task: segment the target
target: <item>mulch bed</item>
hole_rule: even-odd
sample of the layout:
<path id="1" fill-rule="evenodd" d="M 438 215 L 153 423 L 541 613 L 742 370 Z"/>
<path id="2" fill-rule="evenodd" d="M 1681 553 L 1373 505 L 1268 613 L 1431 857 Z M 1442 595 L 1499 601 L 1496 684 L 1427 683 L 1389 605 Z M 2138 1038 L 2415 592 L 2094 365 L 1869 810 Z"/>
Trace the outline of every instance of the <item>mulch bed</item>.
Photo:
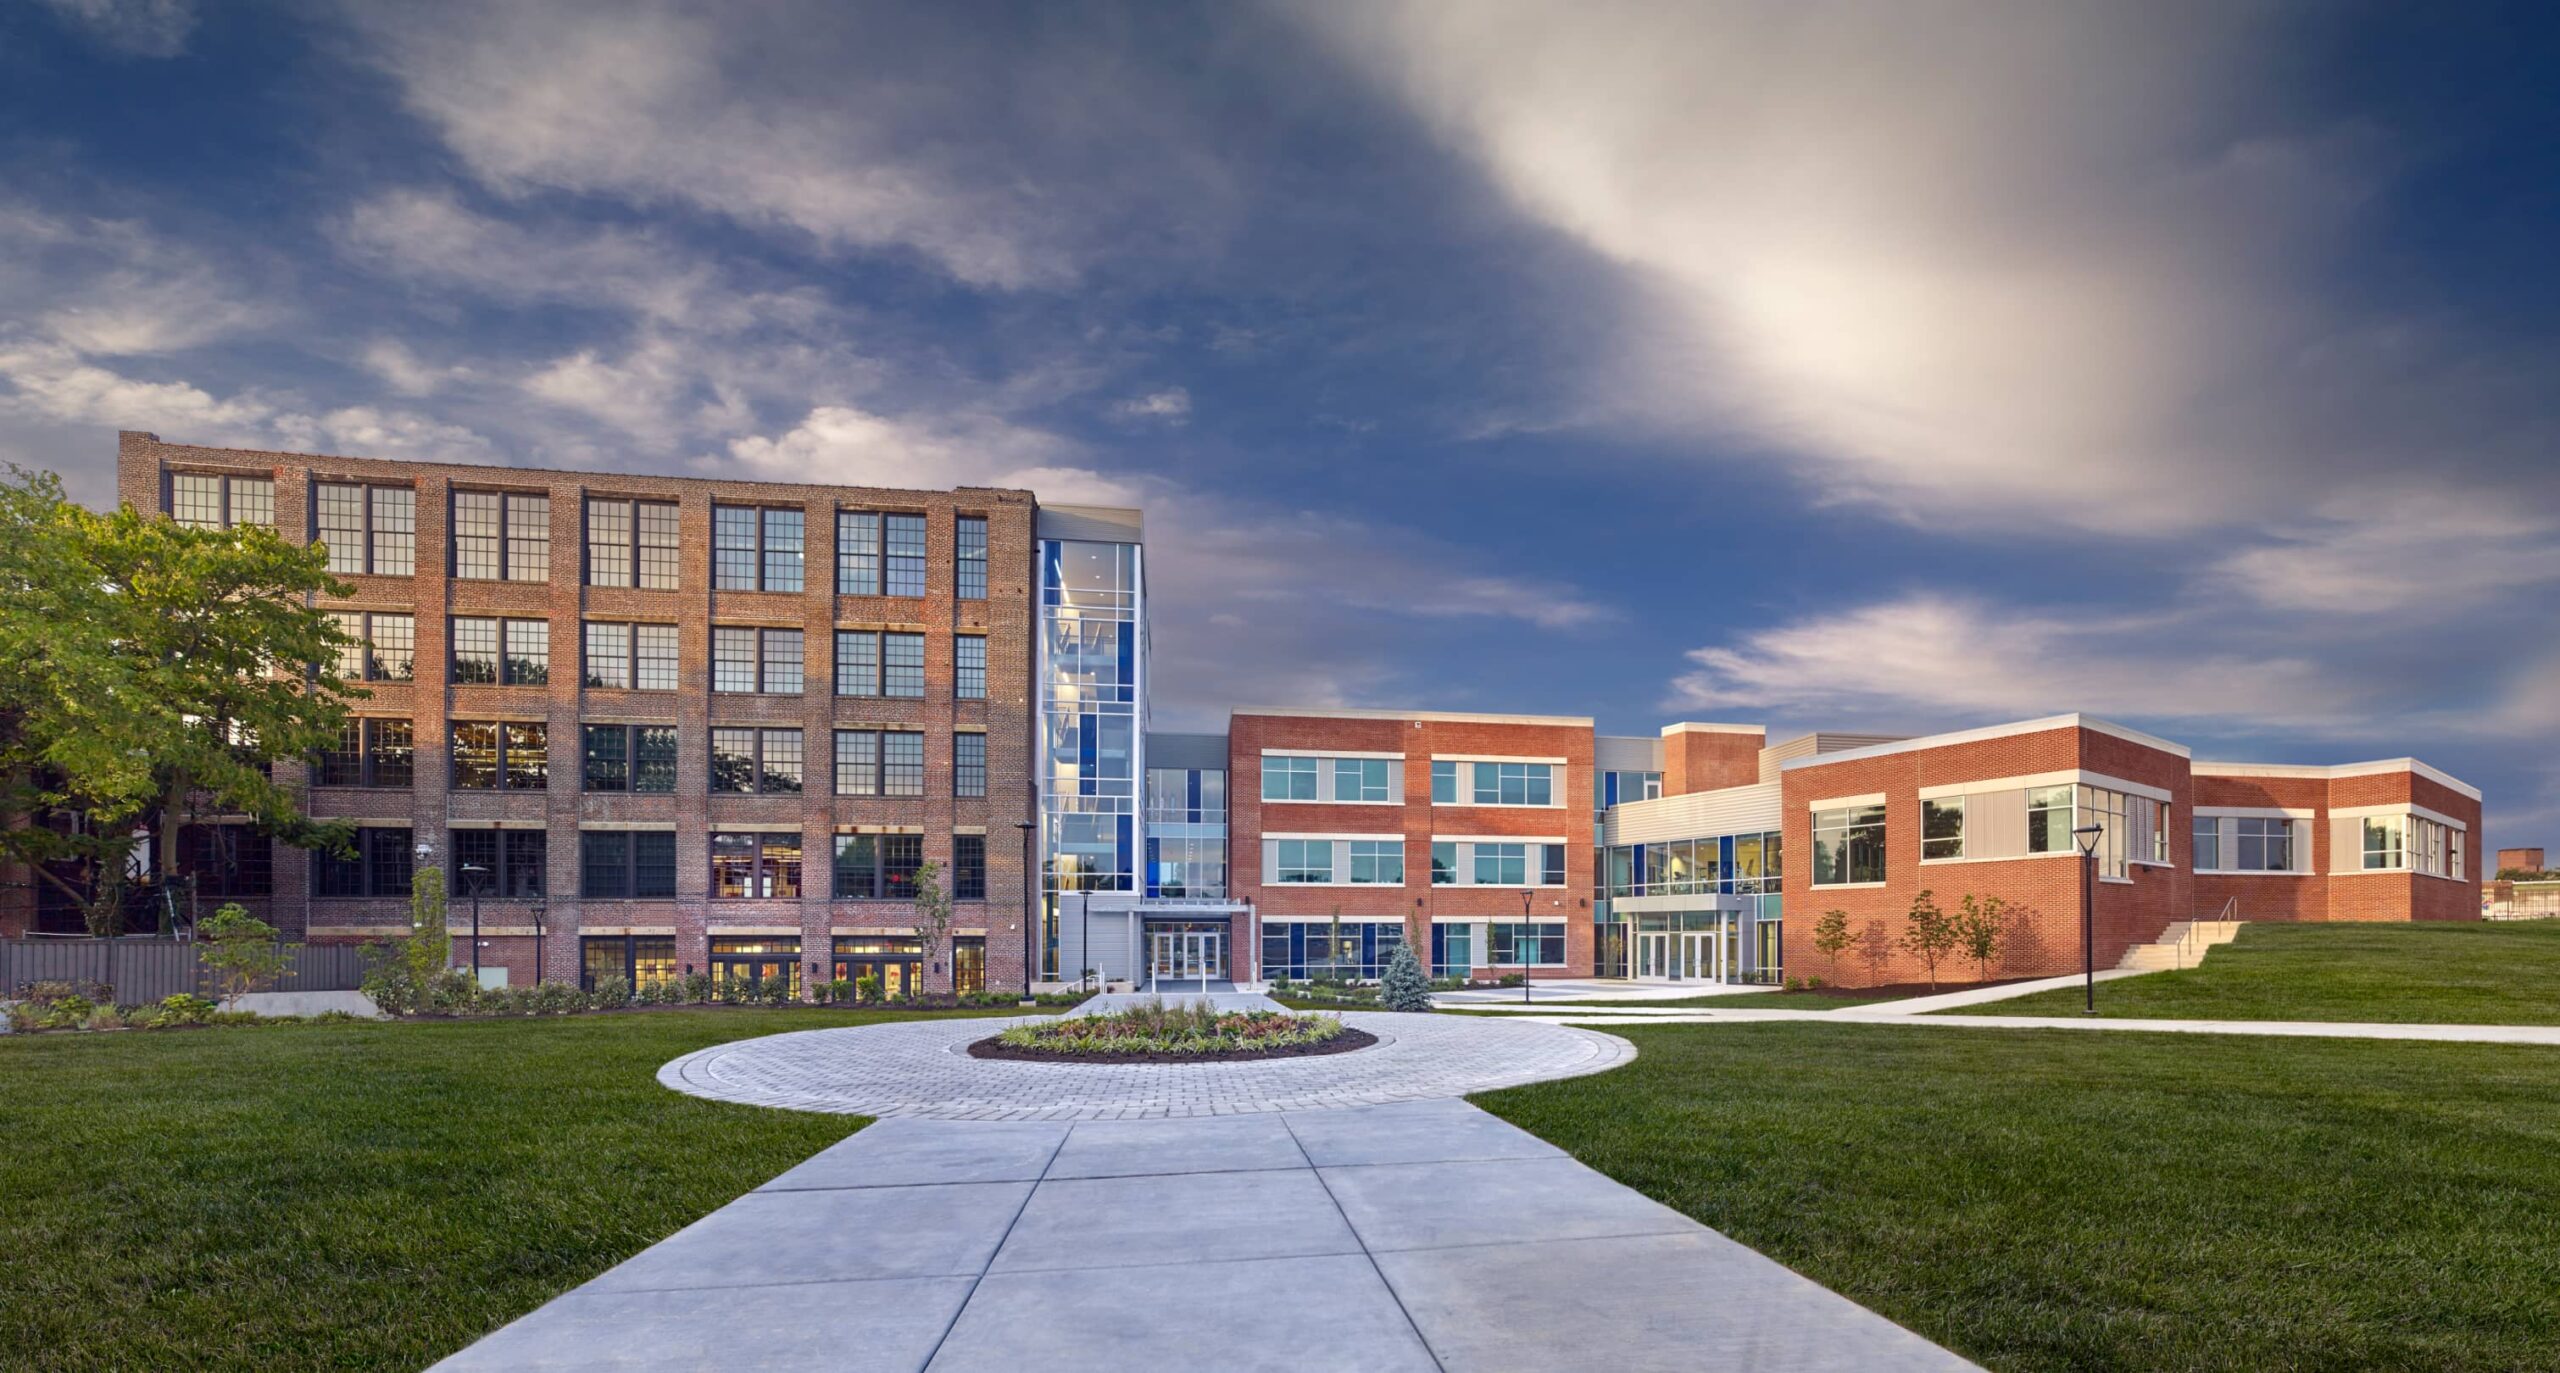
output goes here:
<path id="1" fill-rule="evenodd" d="M 992 1037 L 971 1043 L 967 1052 L 974 1058 L 1017 1061 L 1092 1064 L 1170 1064 L 1244 1061 L 1330 1055 L 1362 1049 L 1378 1043 L 1376 1034 L 1347 1027 L 1340 1035 L 1318 1043 L 1266 1048 L 1187 1053 L 1083 1053 L 1040 1048 L 1024 1048 L 1007 1045 Z"/>

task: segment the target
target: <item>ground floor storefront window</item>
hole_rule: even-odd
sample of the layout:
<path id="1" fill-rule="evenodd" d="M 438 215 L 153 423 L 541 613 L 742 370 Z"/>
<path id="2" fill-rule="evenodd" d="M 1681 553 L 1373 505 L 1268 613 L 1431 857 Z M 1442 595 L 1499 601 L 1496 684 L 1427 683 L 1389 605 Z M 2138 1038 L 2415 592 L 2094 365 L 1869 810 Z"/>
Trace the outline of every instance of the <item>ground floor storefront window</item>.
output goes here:
<path id="1" fill-rule="evenodd" d="M 609 978 L 624 979 L 635 993 L 648 988 L 677 982 L 679 975 L 674 935 L 611 935 L 581 937 L 581 982 L 586 989 L 593 990 L 599 981 Z"/>
<path id="2" fill-rule="evenodd" d="M 1263 932 L 1263 975 L 1296 979 L 1375 980 L 1383 975 L 1384 966 L 1405 938 L 1401 922 L 1347 921 L 1339 923 L 1266 925 Z"/>
<path id="3" fill-rule="evenodd" d="M 763 993 L 775 980 L 785 981 L 792 996 L 801 995 L 800 940 L 796 937 L 729 937 L 713 937 L 709 942 L 709 960 L 715 998 L 728 999 L 744 992 Z"/>
<path id="4" fill-rule="evenodd" d="M 961 996 L 985 991 L 986 940 L 983 936 L 966 936 L 955 939 L 953 946 L 953 991 Z"/>
<path id="5" fill-rule="evenodd" d="M 1505 967 L 1535 966 L 1562 966 L 1565 962 L 1565 927 L 1561 924 L 1534 924 L 1494 923 L 1489 928 L 1489 966 L 1498 971 Z"/>
<path id="6" fill-rule="evenodd" d="M 1432 927 L 1430 964 L 1432 976 L 1463 978 L 1468 977 L 1474 965 L 1473 926 L 1464 924 L 1436 924 Z"/>
<path id="7" fill-rule="evenodd" d="M 833 940 L 833 979 L 853 983 L 858 1000 L 884 999 L 899 1000 L 919 994 L 923 988 L 923 948 L 921 938 L 871 935 L 838 935 Z M 877 979 L 876 993 L 867 986 L 864 979 Z"/>

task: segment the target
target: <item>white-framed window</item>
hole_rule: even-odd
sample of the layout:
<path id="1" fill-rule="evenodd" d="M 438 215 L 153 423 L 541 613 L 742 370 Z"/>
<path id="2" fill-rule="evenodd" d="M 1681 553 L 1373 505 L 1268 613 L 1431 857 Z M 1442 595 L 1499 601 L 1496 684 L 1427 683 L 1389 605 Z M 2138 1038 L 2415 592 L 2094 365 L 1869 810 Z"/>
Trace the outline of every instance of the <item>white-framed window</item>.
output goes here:
<path id="1" fill-rule="evenodd" d="M 1263 761 L 1263 800 L 1309 801 L 1318 799 L 1318 759 L 1303 757 L 1266 757 Z"/>
<path id="2" fill-rule="evenodd" d="M 2196 871 L 2216 871 L 2224 868 L 2219 817 L 2199 816 L 2194 818 L 2192 825 L 2193 845 L 2192 862 Z"/>
<path id="3" fill-rule="evenodd" d="M 1965 852 L 1965 798 L 1960 795 L 1942 798 L 1924 799 L 1922 803 L 1923 835 L 1922 857 L 1926 859 L 1953 859 L 1963 857 Z"/>
<path id="4" fill-rule="evenodd" d="M 1431 860 L 1430 885 L 1456 885 L 1458 881 L 1458 844 L 1448 841 L 1435 841 L 1431 846 Z"/>
<path id="5" fill-rule="evenodd" d="M 2244 817 L 2236 819 L 2231 870 L 2247 872 L 2287 872 L 2295 870 L 2295 839 L 2293 822 L 2290 818 Z"/>
<path id="6" fill-rule="evenodd" d="M 1811 886 L 1835 886 L 1885 882 L 1885 808 L 1881 803 L 1815 811 L 1812 818 L 1813 852 Z"/>
<path id="7" fill-rule="evenodd" d="M 1528 849 L 1533 846 L 1520 843 L 1476 843 L 1474 847 L 1474 885 L 1528 886 Z"/>
<path id="8" fill-rule="evenodd" d="M 2028 853 L 2059 853 L 2072 851 L 2074 844 L 2070 834 L 2076 823 L 2074 812 L 2074 787 L 2069 784 L 2029 789 L 2027 796 L 2028 808 Z"/>
<path id="9" fill-rule="evenodd" d="M 2362 822 L 2362 868 L 2366 870 L 2397 870 L 2407 867 L 2407 829 L 2409 816 L 2366 816 Z"/>
<path id="10" fill-rule="evenodd" d="M 1275 882 L 1286 884 L 1323 884 L 1333 882 L 1333 845 L 1331 840 L 1284 839 L 1275 841 Z"/>
<path id="11" fill-rule="evenodd" d="M 1434 760 L 1431 764 L 1431 790 L 1432 800 L 1435 805 L 1455 805 L 1458 801 L 1458 763 L 1453 760 Z"/>
<path id="12" fill-rule="evenodd" d="M 1349 842 L 1350 881 L 1355 884 L 1399 885 L 1403 883 L 1404 856 L 1402 841 L 1354 840 Z"/>
<path id="13" fill-rule="evenodd" d="M 1552 765 L 1543 763 L 1477 762 L 1472 764 L 1471 801 L 1477 805 L 1532 806 L 1552 806 Z"/>
<path id="14" fill-rule="evenodd" d="M 1385 759 L 1334 759 L 1334 800 L 1347 802 L 1380 803 L 1391 799 L 1389 787 L 1390 767 Z"/>

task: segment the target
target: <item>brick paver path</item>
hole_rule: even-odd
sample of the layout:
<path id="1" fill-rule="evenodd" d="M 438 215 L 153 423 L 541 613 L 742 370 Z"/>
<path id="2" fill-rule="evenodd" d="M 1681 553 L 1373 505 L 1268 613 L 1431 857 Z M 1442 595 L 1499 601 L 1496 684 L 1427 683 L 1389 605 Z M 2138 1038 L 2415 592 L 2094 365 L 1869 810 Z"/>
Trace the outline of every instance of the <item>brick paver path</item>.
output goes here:
<path id="1" fill-rule="evenodd" d="M 1633 1058 L 1634 1047 L 1615 1036 L 1574 1027 L 1470 1017 L 1352 1012 L 1344 1023 L 1379 1036 L 1378 1045 L 1344 1054 L 1235 1063 L 1169 1064 L 1047 1064 L 974 1059 L 965 1047 L 1019 1020 L 967 1019 L 917 1021 L 790 1033 L 714 1046 L 672 1060 L 659 1071 L 661 1083 L 696 1096 L 790 1109 L 887 1117 L 1074 1120 L 1204 1116 L 1341 1108 L 1464 1095 L 1502 1087 L 1600 1072 Z"/>

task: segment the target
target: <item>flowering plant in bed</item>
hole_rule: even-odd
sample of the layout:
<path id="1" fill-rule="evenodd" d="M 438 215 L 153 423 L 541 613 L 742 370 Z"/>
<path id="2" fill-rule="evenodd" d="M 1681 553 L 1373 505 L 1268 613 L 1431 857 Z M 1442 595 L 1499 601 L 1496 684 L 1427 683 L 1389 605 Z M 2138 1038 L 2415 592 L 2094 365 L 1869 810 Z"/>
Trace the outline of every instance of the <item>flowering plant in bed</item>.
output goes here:
<path id="1" fill-rule="evenodd" d="M 1009 1027 L 985 1044 L 1002 1055 L 1068 1059 L 1213 1058 L 1298 1054 L 1374 1042 L 1371 1036 L 1347 1028 L 1337 1016 L 1293 1014 L 1279 1011 L 1220 1011 L 1207 1001 L 1184 1005 L 1159 1002 L 1094 1015 L 1070 1017 Z"/>

